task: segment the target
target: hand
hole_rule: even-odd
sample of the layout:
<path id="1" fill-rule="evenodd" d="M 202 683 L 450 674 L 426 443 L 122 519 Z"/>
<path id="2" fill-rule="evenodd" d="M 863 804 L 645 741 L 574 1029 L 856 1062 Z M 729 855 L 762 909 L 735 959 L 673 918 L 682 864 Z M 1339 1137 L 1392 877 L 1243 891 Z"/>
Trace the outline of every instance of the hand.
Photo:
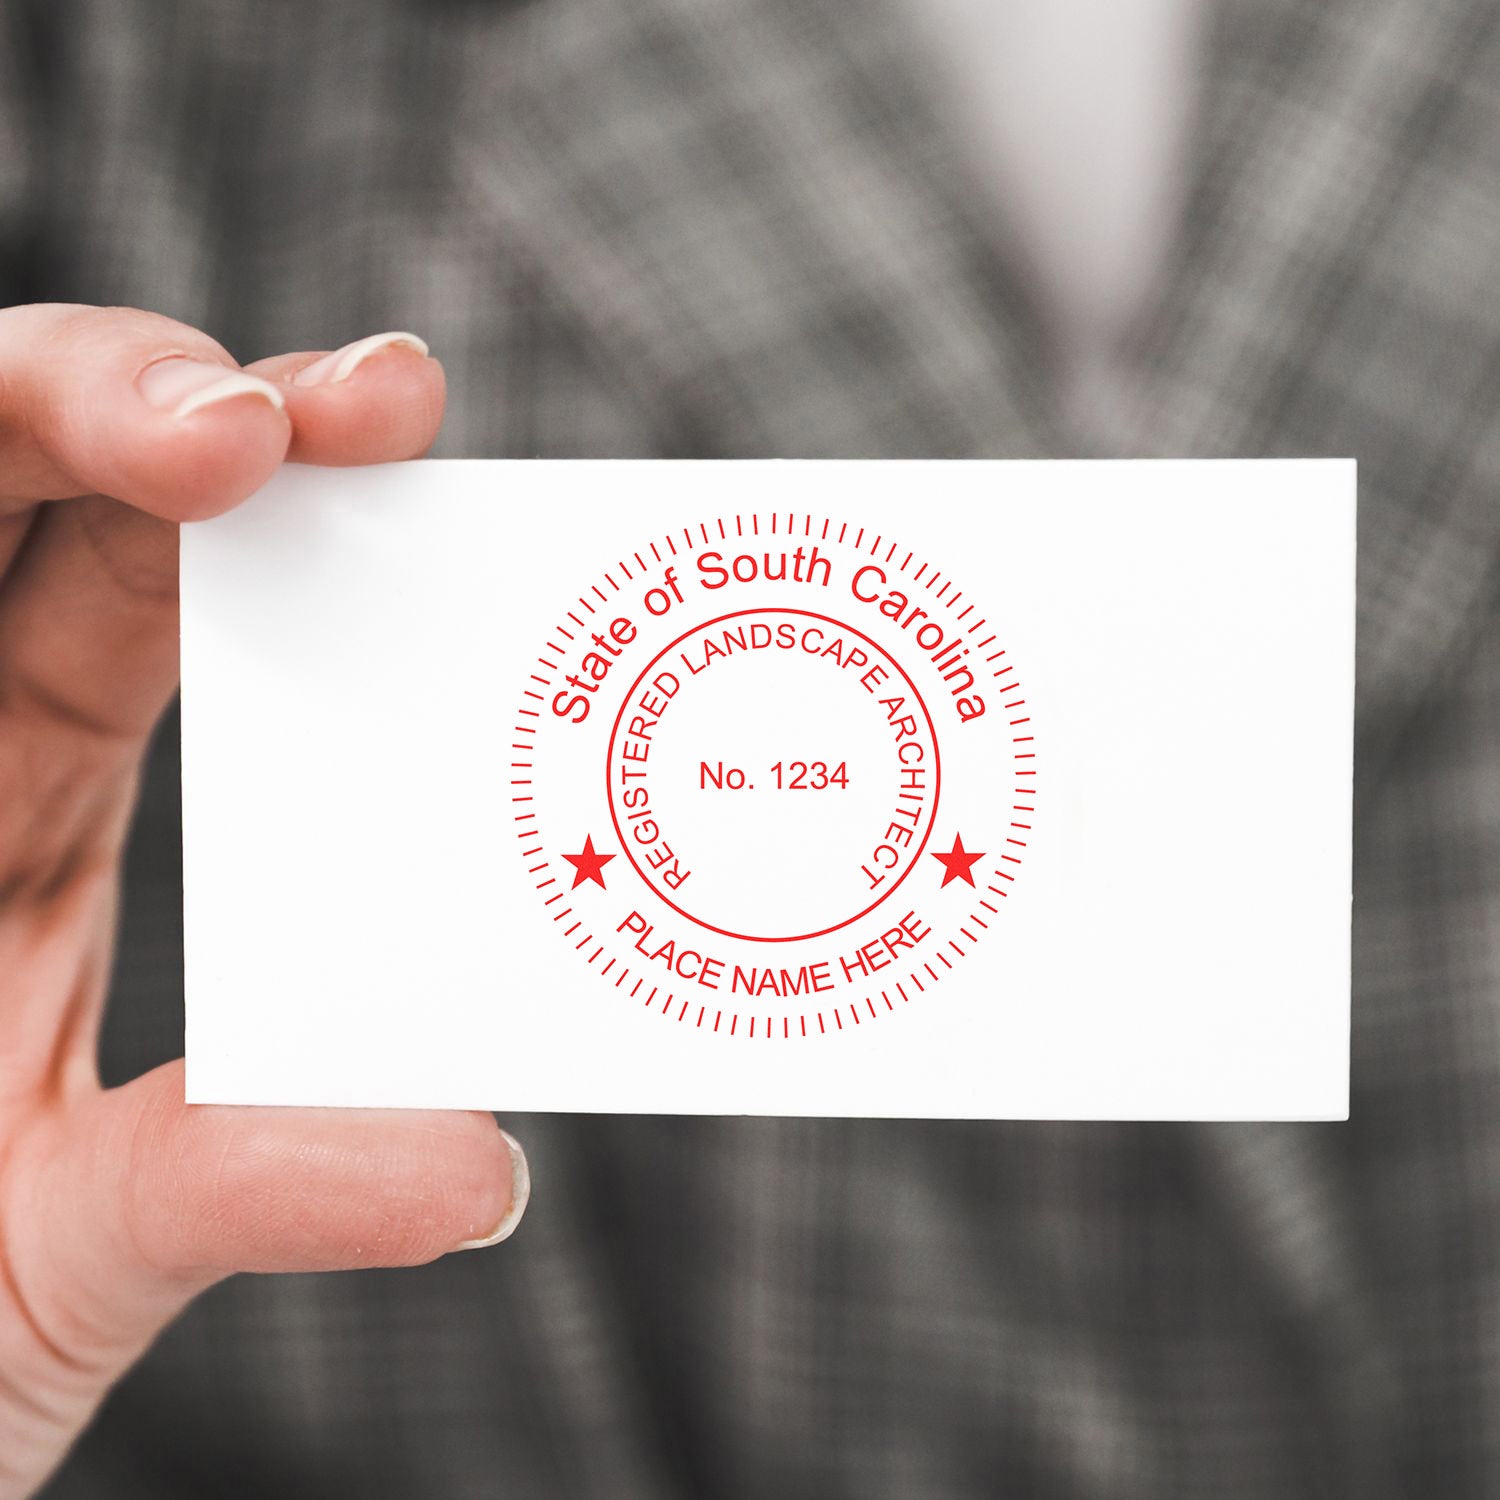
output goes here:
<path id="1" fill-rule="evenodd" d="M 524 1157 L 486 1114 L 185 1107 L 180 1062 L 108 1092 L 97 1081 L 95 1046 L 109 968 L 122 852 L 146 739 L 174 691 L 177 672 L 177 523 L 222 513 L 259 488 L 285 459 L 339 466 L 402 459 L 427 450 L 445 403 L 442 368 L 408 335 L 368 339 L 335 354 L 290 353 L 242 370 L 213 339 L 174 321 L 135 310 L 38 305 L 0 310 L 0 1500 L 30 1493 L 56 1465 L 112 1383 L 191 1297 L 228 1273 L 407 1265 L 506 1236 L 528 1194 Z"/>

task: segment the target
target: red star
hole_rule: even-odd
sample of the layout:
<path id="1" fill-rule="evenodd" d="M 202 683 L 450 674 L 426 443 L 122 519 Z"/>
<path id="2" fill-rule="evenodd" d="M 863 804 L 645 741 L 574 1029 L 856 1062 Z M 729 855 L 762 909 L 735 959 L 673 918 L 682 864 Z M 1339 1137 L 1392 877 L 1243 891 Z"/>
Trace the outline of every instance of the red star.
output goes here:
<path id="1" fill-rule="evenodd" d="M 963 846 L 961 836 L 956 834 L 953 849 L 947 853 L 933 853 L 932 857 L 943 863 L 945 871 L 942 883 L 942 887 L 959 878 L 975 888 L 975 881 L 972 874 L 972 865 L 985 856 L 983 852 L 968 852 Z"/>
<path id="2" fill-rule="evenodd" d="M 590 834 L 585 840 L 583 851 L 578 854 L 563 854 L 563 858 L 576 867 L 571 889 L 575 889 L 586 880 L 592 880 L 603 889 L 605 885 L 602 875 L 602 866 L 614 858 L 614 854 L 601 854 L 594 849 Z"/>

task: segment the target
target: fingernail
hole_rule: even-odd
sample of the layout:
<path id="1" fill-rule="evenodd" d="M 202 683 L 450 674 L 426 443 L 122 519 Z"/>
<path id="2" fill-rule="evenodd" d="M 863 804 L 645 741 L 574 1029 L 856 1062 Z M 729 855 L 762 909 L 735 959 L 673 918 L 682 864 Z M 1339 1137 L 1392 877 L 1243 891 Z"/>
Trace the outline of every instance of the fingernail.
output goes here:
<path id="1" fill-rule="evenodd" d="M 525 1211 L 530 1195 L 530 1180 L 529 1167 L 522 1147 L 508 1132 L 500 1130 L 509 1150 L 511 1163 L 511 1200 L 508 1209 L 495 1229 L 488 1236 L 461 1242 L 453 1248 L 458 1251 L 484 1248 L 501 1242 L 509 1238 L 518 1226 Z"/>
<path id="2" fill-rule="evenodd" d="M 426 357 L 430 349 L 425 341 L 410 332 L 394 331 L 369 336 L 346 345 L 340 349 L 323 356 L 293 376 L 292 385 L 303 386 L 339 383 L 349 378 L 361 364 L 378 351 L 390 347 L 407 347 Z"/>
<path id="3" fill-rule="evenodd" d="M 265 400 L 277 411 L 284 409 L 283 394 L 271 383 L 253 375 L 213 363 L 195 360 L 182 356 L 169 356 L 150 365 L 137 376 L 137 389 L 149 404 L 180 419 L 211 405 L 242 396 L 254 396 Z"/>

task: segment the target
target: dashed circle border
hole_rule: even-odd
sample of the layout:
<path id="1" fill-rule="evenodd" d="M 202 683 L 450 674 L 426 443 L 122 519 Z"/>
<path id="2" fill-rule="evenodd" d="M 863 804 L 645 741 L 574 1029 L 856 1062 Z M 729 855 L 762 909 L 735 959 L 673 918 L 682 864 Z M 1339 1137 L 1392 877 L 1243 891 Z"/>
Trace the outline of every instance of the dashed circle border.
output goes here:
<path id="1" fill-rule="evenodd" d="M 990 897 L 1007 900 L 1017 875 L 1003 866 L 1019 867 L 1023 862 L 1023 852 L 1000 853 L 998 865 L 984 873 L 989 877 L 975 905 L 989 914 L 989 921 L 973 910 L 959 923 L 958 932 L 970 943 L 966 949 L 952 936 L 927 960 L 911 969 L 905 978 L 877 991 L 873 985 L 863 999 L 812 1012 L 816 1033 L 810 1029 L 808 1012 L 795 1017 L 800 1025 L 793 1031 L 790 1014 L 775 1015 L 700 1004 L 692 1027 L 701 1030 L 712 1013 L 711 1034 L 756 1039 L 758 1022 L 765 1020 L 759 1035 L 769 1041 L 778 1034 L 773 1023 L 781 1019 L 780 1039 L 819 1036 L 846 1030 L 841 1014 L 847 1009 L 853 1027 L 866 1024 L 861 1005 L 872 1022 L 883 1014 L 874 1006 L 877 994 L 888 1012 L 897 1009 L 890 995 L 893 990 L 904 1005 L 912 1000 L 905 987 L 908 981 L 921 996 L 956 968 L 948 950 L 961 960 L 977 945 L 1001 910 Z M 567 622 L 583 632 L 589 628 L 588 620 L 569 607 L 554 632 L 566 645 L 549 638 L 536 659 L 541 672 L 533 671 L 527 680 L 537 686 L 525 687 L 514 730 L 519 739 L 509 748 L 528 759 L 514 759 L 510 762 L 513 816 L 522 859 L 539 859 L 526 869 L 547 910 L 566 900 L 569 891 L 560 887 L 554 893 L 545 894 L 559 882 L 546 855 L 547 842 L 535 823 L 533 780 L 535 738 L 542 710 L 528 705 L 546 703 L 544 692 L 566 664 L 568 648 L 578 638 Z M 770 528 L 762 529 L 762 512 L 740 513 L 672 531 L 646 545 L 657 565 L 706 545 L 779 535 L 790 540 L 827 541 L 842 548 L 852 527 L 825 517 L 815 520 L 811 513 L 765 512 Z M 1035 815 L 1037 784 L 1034 764 L 1036 754 L 1029 710 L 1018 680 L 1008 681 L 1017 669 L 1005 661 L 1007 650 L 999 646 L 983 660 L 1001 687 L 1004 711 L 1027 710 L 1026 714 L 1008 721 L 1012 740 L 1014 814 Z M 908 549 L 896 569 L 914 584 L 921 584 L 952 612 L 965 594 L 950 578 L 937 589 L 943 574 Z M 600 576 L 611 592 L 607 593 L 595 582 L 575 601 L 588 617 L 599 612 L 592 599 L 608 604 L 622 589 L 615 572 L 629 582 L 637 576 L 624 558 Z M 693 1002 L 669 990 L 658 1003 L 663 987 L 653 984 L 642 1002 L 645 1009 L 685 1024 L 693 1013 Z M 595 972 L 606 981 L 619 964 L 612 988 L 635 1000 L 651 978 L 642 974 L 628 991 L 623 989 L 633 970 L 612 956 Z M 902 549 L 899 543 L 877 532 L 869 546 L 869 556 L 888 566 Z M 1006 840 L 1009 850 L 1026 851 L 1035 825 L 1012 818 Z M 569 905 L 549 913 L 554 925 L 575 917 L 571 925 L 559 931 L 569 941 L 587 924 Z M 604 944 L 590 931 L 572 945 L 577 952 L 596 944 L 586 961 L 593 968 L 604 953 Z M 863 551 L 868 528 L 860 526 L 850 546 L 857 553 Z M 999 642 L 994 630 L 970 648 L 976 653 Z M 629 554 L 641 575 L 652 567 L 639 550 Z M 975 636 L 988 625 L 985 616 L 966 628 L 965 636 Z M 967 619 L 976 609 L 973 600 L 953 616 L 958 623 Z M 942 974 L 933 968 L 932 958 L 944 967 Z M 744 1030 L 739 1029 L 742 1014 L 748 1023 Z M 883 557 L 880 548 L 889 542 Z M 837 535 L 829 534 L 838 523 Z"/>

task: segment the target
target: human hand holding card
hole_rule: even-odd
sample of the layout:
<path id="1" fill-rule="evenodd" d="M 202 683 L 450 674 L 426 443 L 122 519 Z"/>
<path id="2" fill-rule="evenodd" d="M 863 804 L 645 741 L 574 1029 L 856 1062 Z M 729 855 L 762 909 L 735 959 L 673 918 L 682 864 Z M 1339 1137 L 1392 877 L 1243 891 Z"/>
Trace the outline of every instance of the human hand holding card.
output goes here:
<path id="1" fill-rule="evenodd" d="M 345 472 L 287 469 L 245 507 L 183 535 L 182 596 L 189 1096 L 195 1100 L 549 1110 L 1006 1117 L 1336 1117 L 1346 1114 L 1353 642 L 1354 473 L 1352 463 L 568 464 L 462 462 Z"/>

